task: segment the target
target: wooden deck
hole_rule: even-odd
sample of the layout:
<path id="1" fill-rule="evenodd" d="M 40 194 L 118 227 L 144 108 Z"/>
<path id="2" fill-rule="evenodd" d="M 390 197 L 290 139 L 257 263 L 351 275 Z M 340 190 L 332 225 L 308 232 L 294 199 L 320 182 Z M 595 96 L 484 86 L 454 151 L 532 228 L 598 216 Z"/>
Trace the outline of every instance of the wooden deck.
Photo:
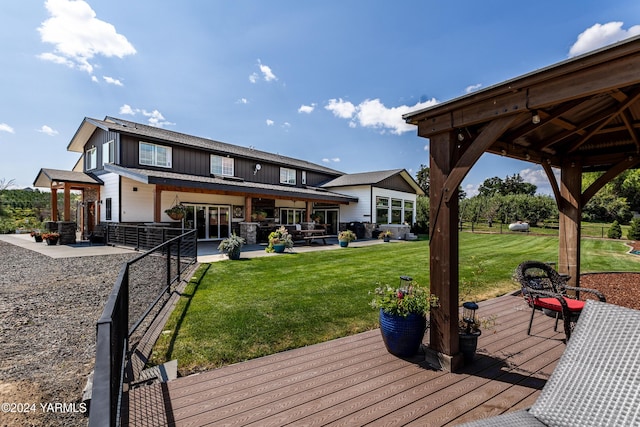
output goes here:
<path id="1" fill-rule="evenodd" d="M 379 329 L 299 349 L 289 351 L 158 384 L 133 389 L 126 397 L 129 407 L 125 418 L 130 426 L 231 426 L 235 425 L 276 426 L 290 425 L 299 426 L 342 426 L 385 425 L 438 426 L 451 425 L 530 406 L 547 380 L 564 349 L 564 334 L 553 332 L 553 320 L 537 312 L 531 337 L 526 334 L 530 311 L 519 296 L 506 296 L 480 303 L 480 316 L 497 315 L 497 325 L 493 331 L 485 331 L 479 340 L 479 354 L 473 364 L 458 374 L 432 370 L 423 362 L 424 356 L 405 361 L 386 352 Z"/>

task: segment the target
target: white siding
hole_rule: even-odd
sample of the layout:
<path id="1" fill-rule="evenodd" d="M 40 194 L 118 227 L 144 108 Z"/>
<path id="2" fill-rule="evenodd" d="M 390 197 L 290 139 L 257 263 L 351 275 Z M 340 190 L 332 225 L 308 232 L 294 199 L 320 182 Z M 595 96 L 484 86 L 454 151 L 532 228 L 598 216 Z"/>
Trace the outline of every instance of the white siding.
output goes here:
<path id="1" fill-rule="evenodd" d="M 121 196 L 122 204 L 122 211 L 121 222 L 153 222 L 154 218 L 153 211 L 154 189 L 155 185 L 145 184 L 123 177 L 122 180 L 122 192 Z"/>
<path id="2" fill-rule="evenodd" d="M 340 223 L 359 222 L 371 222 L 371 186 L 363 186 L 341 187 L 332 190 L 338 193 L 351 196 L 358 198 L 358 203 L 350 203 L 347 205 L 340 205 Z"/>
<path id="3" fill-rule="evenodd" d="M 100 211 L 100 222 L 106 222 L 106 199 L 111 197 L 112 209 L 112 216 L 110 222 L 119 222 L 120 220 L 119 216 L 120 210 L 120 199 L 119 195 L 120 191 L 119 184 L 119 175 L 111 173 L 100 175 L 100 179 L 105 183 L 101 191 L 101 199 L 102 205 Z"/>

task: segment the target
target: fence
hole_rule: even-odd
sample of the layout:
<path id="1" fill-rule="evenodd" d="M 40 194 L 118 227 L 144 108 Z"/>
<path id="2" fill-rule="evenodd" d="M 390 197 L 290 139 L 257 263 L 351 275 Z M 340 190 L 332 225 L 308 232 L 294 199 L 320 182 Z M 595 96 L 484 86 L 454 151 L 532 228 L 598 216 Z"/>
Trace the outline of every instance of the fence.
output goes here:
<path id="1" fill-rule="evenodd" d="M 481 222 L 464 222 L 460 223 L 460 231 L 479 233 L 493 233 L 498 234 L 511 233 L 511 234 L 520 232 L 509 231 L 508 224 L 495 222 L 490 225 L 485 221 Z M 609 229 L 611 225 L 607 224 L 600 225 L 596 224 L 583 225 L 581 227 L 581 236 L 585 237 L 606 238 Z M 534 234 L 558 235 L 559 224 L 548 223 L 543 226 L 532 226 L 529 231 Z M 628 227 L 623 225 L 622 228 L 623 232 L 623 236 L 626 236 Z"/>
<path id="2" fill-rule="evenodd" d="M 122 397 L 129 384 L 134 382 L 146 362 L 145 354 L 150 352 L 150 348 L 143 348 L 147 333 L 162 310 L 174 294 L 175 289 L 183 279 L 183 274 L 197 262 L 197 247 L 196 230 L 192 230 L 168 240 L 123 265 L 115 285 L 110 294 L 103 312 L 97 324 L 96 343 L 96 355 L 89 420 L 89 427 L 106 426 L 119 426 L 121 418 Z M 163 233 L 147 233 L 166 236 L 165 231 L 174 229 L 163 229 Z M 149 242 L 140 240 L 140 248 Z"/>
<path id="3" fill-rule="evenodd" d="M 185 233 L 185 230 L 168 226 L 127 224 L 111 223 L 103 223 L 106 237 L 106 242 L 110 244 L 128 246 L 143 250 L 148 250 L 154 248 L 170 239 Z"/>

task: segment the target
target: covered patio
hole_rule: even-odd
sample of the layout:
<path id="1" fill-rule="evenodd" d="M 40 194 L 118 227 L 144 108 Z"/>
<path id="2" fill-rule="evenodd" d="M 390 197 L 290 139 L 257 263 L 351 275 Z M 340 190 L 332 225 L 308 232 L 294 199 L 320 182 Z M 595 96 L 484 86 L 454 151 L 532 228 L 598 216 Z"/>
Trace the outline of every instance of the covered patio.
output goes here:
<path id="1" fill-rule="evenodd" d="M 551 184 L 560 213 L 559 226 L 558 271 L 570 276 L 569 285 L 579 286 L 580 268 L 580 226 L 582 209 L 594 194 L 619 173 L 640 165 L 640 37 L 635 37 L 441 104 L 403 116 L 406 122 L 417 126 L 418 135 L 430 139 L 430 291 L 438 297 L 441 305 L 431 311 L 430 354 L 447 370 L 458 370 L 461 364 L 457 326 L 459 296 L 458 287 L 458 188 L 471 168 L 484 152 L 538 164 L 543 168 Z M 604 172 L 602 176 L 586 189 L 582 190 L 582 173 L 590 171 Z M 560 181 L 556 179 L 554 169 L 560 171 Z"/>

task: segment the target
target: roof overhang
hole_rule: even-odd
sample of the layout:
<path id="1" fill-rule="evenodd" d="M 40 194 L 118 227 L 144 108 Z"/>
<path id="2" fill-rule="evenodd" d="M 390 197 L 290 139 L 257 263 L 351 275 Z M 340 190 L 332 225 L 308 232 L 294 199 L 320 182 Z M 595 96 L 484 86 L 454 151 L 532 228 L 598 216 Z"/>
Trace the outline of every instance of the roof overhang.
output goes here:
<path id="1" fill-rule="evenodd" d="M 56 188 L 62 188 L 66 185 L 70 185 L 71 189 L 81 189 L 89 187 L 96 187 L 104 184 L 101 180 L 94 176 L 86 173 L 53 169 L 46 169 L 42 168 L 34 181 L 34 187 L 55 189 Z"/>
<path id="2" fill-rule="evenodd" d="M 241 180 L 227 179 L 215 176 L 211 177 L 181 174 L 177 173 L 124 167 L 107 163 L 104 167 L 105 171 L 114 173 L 141 183 L 188 189 L 207 190 L 241 195 L 252 194 L 259 196 L 270 196 L 279 198 L 331 202 L 345 204 L 358 201 L 357 197 L 337 193 L 313 187 L 289 187 L 278 185 L 247 182 Z"/>
<path id="3" fill-rule="evenodd" d="M 506 129 L 484 151 L 495 154 L 554 167 L 573 163 L 581 165 L 584 171 L 602 171 L 617 168 L 637 166 L 640 162 L 640 36 L 559 63 L 465 96 L 424 109 L 403 115 L 406 122 L 418 126 L 418 136 L 427 137 L 447 132 L 456 134 L 460 145 L 472 144 L 477 136 L 493 122 L 505 118 L 510 121 Z"/>

